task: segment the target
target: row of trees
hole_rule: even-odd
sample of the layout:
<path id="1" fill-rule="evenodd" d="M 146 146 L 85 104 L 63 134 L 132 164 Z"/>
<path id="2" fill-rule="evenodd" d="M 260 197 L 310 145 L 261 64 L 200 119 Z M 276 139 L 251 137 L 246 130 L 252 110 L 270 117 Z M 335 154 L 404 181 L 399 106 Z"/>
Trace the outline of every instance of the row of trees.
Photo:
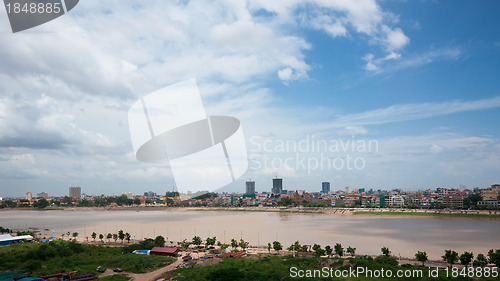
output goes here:
<path id="1" fill-rule="evenodd" d="M 500 267 L 500 249 L 491 249 L 488 253 L 488 258 L 482 254 L 478 254 L 475 260 L 473 252 L 465 252 L 460 255 L 455 251 L 445 249 L 445 253 L 442 257 L 443 261 L 447 262 L 451 266 L 459 261 L 463 265 L 467 266 L 471 265 L 475 267 L 483 267 L 489 264 L 494 264 Z M 324 256 L 325 254 L 329 257 L 334 254 L 342 258 L 346 253 L 354 257 L 357 249 L 349 246 L 345 250 L 339 242 L 332 247 L 328 245 L 323 248 L 319 244 L 315 244 L 311 247 L 310 245 L 302 245 L 296 241 L 287 248 L 288 251 L 307 252 L 313 251 L 316 257 Z M 231 246 L 235 251 L 238 247 L 242 250 L 248 249 L 248 243 L 242 239 L 238 241 L 232 238 L 230 244 L 224 244 L 217 240 L 215 236 L 206 238 L 204 244 L 202 238 L 198 236 L 194 236 L 189 242 L 186 238 L 178 244 L 186 248 L 192 245 L 198 246 L 203 245 L 206 247 L 218 245 L 221 249 L 225 249 Z M 115 240 L 115 243 L 119 238 L 122 242 L 125 240 L 129 243 L 131 238 L 130 234 L 120 230 L 114 234 L 109 233 L 105 236 L 102 234 L 97 235 L 95 231 L 91 235 L 94 241 L 98 236 L 102 243 L 104 238 Z M 391 252 L 388 247 L 381 247 L 382 255 L 374 259 L 381 263 L 397 265 L 396 259 L 390 255 Z M 158 236 L 154 239 L 147 239 L 144 241 L 149 241 L 152 246 L 164 246 L 167 240 L 162 236 Z M 416 260 L 422 263 L 422 267 L 428 260 L 428 254 L 424 251 L 418 251 L 415 255 Z M 272 243 L 268 243 L 267 248 L 269 252 L 273 249 L 278 253 L 284 248 L 279 241 L 273 241 Z M 72 235 L 75 240 L 79 232 L 73 232 Z M 70 237 L 70 231 L 65 234 Z M 61 235 L 64 238 L 65 233 Z"/>
<path id="2" fill-rule="evenodd" d="M 493 249 L 488 252 L 488 258 L 482 254 L 478 254 L 475 260 L 473 252 L 465 252 L 460 255 L 456 252 L 451 250 L 445 250 L 445 253 L 442 257 L 443 261 L 447 262 L 451 266 L 459 261 L 463 265 L 468 266 L 472 264 L 475 267 L 483 267 L 489 264 L 495 264 L 496 266 L 500 266 L 500 249 L 494 250 Z M 345 250 L 340 243 L 336 243 L 333 248 L 328 245 L 323 248 L 319 244 L 315 244 L 311 247 L 310 245 L 301 245 L 298 240 L 287 248 L 288 251 L 309 252 L 312 250 L 317 257 L 323 256 L 326 254 L 329 258 L 333 253 L 339 257 L 345 256 L 346 252 L 351 256 L 355 256 L 356 248 L 348 246 Z M 382 247 L 381 249 L 382 255 L 376 258 L 377 262 L 396 265 L 398 263 L 395 258 L 391 256 L 391 252 L 388 247 Z M 230 244 L 221 244 L 219 240 L 218 245 L 223 249 L 227 248 L 229 245 L 234 249 L 239 247 L 243 250 L 248 248 L 248 243 L 242 239 L 239 241 L 232 239 Z M 428 254 L 424 251 L 419 251 L 414 255 L 418 262 L 422 262 L 422 267 L 428 259 Z M 283 248 L 279 241 L 273 241 L 272 243 L 268 243 L 267 248 L 269 252 L 273 249 L 279 253 Z M 200 246 L 202 243 L 202 239 L 198 236 L 194 236 L 191 243 L 187 243 L 186 247 L 192 244 Z M 208 237 L 205 244 L 207 246 L 216 244 L 216 237 Z"/>
<path id="3" fill-rule="evenodd" d="M 130 243 L 131 235 L 130 233 L 126 233 L 122 230 L 119 230 L 118 233 L 113 233 L 115 234 L 109 233 L 106 236 L 106 237 L 102 234 L 97 235 L 96 231 L 92 233 L 91 236 L 94 241 L 98 236 L 102 243 L 103 241 L 104 243 L 103 239 L 106 238 L 108 241 L 109 243 L 110 239 L 112 239 L 116 242 L 119 238 L 123 244 L 124 239 L 125 240 L 129 243 Z"/>
<path id="4" fill-rule="evenodd" d="M 86 199 L 82 199 L 75 202 L 71 197 L 63 197 L 58 200 L 52 199 L 50 203 L 44 198 L 39 198 L 37 201 L 33 202 L 33 207 L 42 209 L 51 205 L 55 206 L 59 206 L 63 205 L 67 206 L 90 207 L 101 207 L 110 205 L 111 203 L 115 203 L 120 206 L 124 206 L 140 205 L 141 203 L 140 198 L 129 199 L 126 195 L 122 195 L 117 197 L 98 197 L 90 201 Z M 19 202 L 8 200 L 0 201 L 0 209 L 5 208 L 28 207 L 30 206 L 30 202 L 25 199 L 20 199 Z M 145 203 L 148 204 L 153 203 L 152 199 L 147 199 Z M 161 203 L 165 203 L 164 201 Z"/>
<path id="5" fill-rule="evenodd" d="M 465 252 L 460 255 L 455 251 L 449 250 L 445 250 L 445 254 L 442 257 L 443 260 L 450 264 L 451 266 L 459 261 L 463 265 L 468 266 L 472 264 L 473 267 L 485 267 L 488 263 L 493 264 L 500 268 L 500 249 L 491 249 L 488 253 L 488 258 L 482 254 L 478 254 L 474 261 L 474 254 L 471 252 Z M 425 255 L 425 262 L 427 258 Z M 422 253 L 425 254 L 425 252 Z"/>
<path id="6" fill-rule="evenodd" d="M 472 252 L 465 252 L 460 255 L 456 252 L 451 250 L 445 250 L 445 253 L 442 257 L 443 260 L 452 265 L 459 261 L 463 265 L 467 266 L 471 264 L 475 267 L 483 267 L 489 264 L 495 264 L 496 266 L 500 266 L 500 249 L 494 250 L 493 249 L 488 252 L 488 258 L 482 254 L 478 254 L 475 260 Z M 317 257 L 324 256 L 325 254 L 329 257 L 334 254 L 342 258 L 346 253 L 354 257 L 356 253 L 356 248 L 349 246 L 345 249 L 343 247 L 340 243 L 337 243 L 332 247 L 328 245 L 323 248 L 319 244 L 315 244 L 311 247 L 310 245 L 301 245 L 298 240 L 296 241 L 287 248 L 288 251 L 309 252 L 312 250 Z M 239 241 L 232 239 L 230 244 L 223 244 L 219 241 L 218 243 L 215 237 L 209 237 L 205 239 L 205 246 L 213 246 L 216 244 L 222 248 L 220 249 L 225 249 L 230 246 L 236 250 L 239 246 L 242 250 L 248 248 L 248 243 L 242 239 Z M 382 255 L 376 258 L 375 260 L 381 263 L 391 264 L 395 265 L 398 263 L 396 259 L 390 255 L 391 253 L 388 247 L 382 247 L 381 249 Z M 192 244 L 198 246 L 203 244 L 203 240 L 198 236 L 194 236 L 191 242 L 184 240 L 181 244 L 182 246 L 187 247 Z M 284 248 L 279 241 L 273 241 L 272 243 L 268 243 L 267 248 L 269 252 L 273 249 L 278 253 Z M 428 259 L 428 254 L 424 251 L 419 251 L 414 255 L 418 262 L 422 262 L 422 267 Z"/>

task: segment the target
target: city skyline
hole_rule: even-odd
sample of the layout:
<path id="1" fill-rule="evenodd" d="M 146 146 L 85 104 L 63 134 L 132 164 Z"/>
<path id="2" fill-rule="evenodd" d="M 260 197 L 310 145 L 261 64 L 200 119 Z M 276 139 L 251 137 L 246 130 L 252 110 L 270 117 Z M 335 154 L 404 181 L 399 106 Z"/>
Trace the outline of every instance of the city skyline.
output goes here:
<path id="1" fill-rule="evenodd" d="M 263 187 L 265 185 L 256 185 L 256 181 L 252 180 L 247 180 L 244 187 L 240 190 L 236 190 L 231 192 L 214 192 L 221 194 L 227 193 L 232 194 L 249 194 L 253 193 L 270 194 L 278 194 L 273 191 L 280 189 L 279 194 L 281 194 L 285 191 L 289 192 L 293 192 L 298 190 L 313 193 L 333 193 L 340 192 L 349 194 L 355 191 L 360 192 L 365 192 L 370 190 L 374 192 L 391 192 L 395 190 L 403 192 L 419 192 L 429 190 L 448 189 L 452 189 L 461 191 L 465 190 L 488 189 L 496 186 L 500 186 L 500 184 L 496 183 L 486 186 L 481 186 L 469 187 L 465 186 L 449 187 L 431 187 L 420 189 L 403 189 L 399 188 L 385 189 L 384 188 L 376 189 L 364 187 L 340 186 L 331 185 L 331 182 L 320 182 L 317 187 L 303 188 L 297 188 L 287 189 L 283 184 L 283 179 L 275 177 L 276 178 L 271 178 L 272 182 L 269 186 Z M 95 194 L 83 192 L 81 187 L 73 187 L 71 186 L 66 194 L 61 193 L 49 194 L 42 190 L 29 191 L 19 196 L 0 196 L 0 198 L 20 198 L 30 196 L 33 194 L 37 194 L 36 198 L 59 197 L 74 197 L 72 192 L 76 189 L 77 198 L 84 196 L 118 196 L 126 194 L 127 195 L 137 196 L 143 194 L 155 194 L 155 196 L 159 196 L 172 193 L 172 190 L 157 190 L 153 191 L 149 189 L 145 189 L 138 193 L 134 193 L 127 191 L 123 191 L 111 194 L 103 193 L 99 194 Z M 202 194 L 209 191 L 200 191 L 196 193 Z M 181 194 L 193 194 L 189 191 Z"/>
<path id="2" fill-rule="evenodd" d="M 500 66 L 500 38 L 496 34 L 498 1 L 448 1 L 264 1 L 258 0 L 222 2 L 214 5 L 199 1 L 164 2 L 113 1 L 106 5 L 94 0 L 80 3 L 62 18 L 12 35 L 5 9 L 0 9 L 0 31 L 0 50 L 0 197 L 23 196 L 28 191 L 63 195 L 70 186 L 80 186 L 89 194 L 119 194 L 123 191 L 138 193 L 145 190 L 167 191 L 176 186 L 169 164 L 151 164 L 137 161 L 131 141 L 127 113 L 132 104 L 153 91 L 192 78 L 196 79 L 207 116 L 232 116 L 240 120 L 248 154 L 249 168 L 240 178 L 216 192 L 243 190 L 249 177 L 258 183 L 277 176 L 285 179 L 289 189 L 321 188 L 321 181 L 331 181 L 332 188 L 357 187 L 413 190 L 442 187 L 486 187 L 500 182 L 500 128 L 495 122 L 500 112 L 500 85 L 497 80 Z"/>

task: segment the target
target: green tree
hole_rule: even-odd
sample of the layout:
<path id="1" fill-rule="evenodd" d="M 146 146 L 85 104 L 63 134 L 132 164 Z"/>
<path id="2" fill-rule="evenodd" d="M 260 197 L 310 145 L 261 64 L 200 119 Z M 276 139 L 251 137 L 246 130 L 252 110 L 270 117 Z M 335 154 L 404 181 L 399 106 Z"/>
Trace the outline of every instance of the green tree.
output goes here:
<path id="1" fill-rule="evenodd" d="M 103 234 L 99 234 L 99 238 L 101 241 L 102 243 L 103 241 L 104 235 Z"/>
<path id="2" fill-rule="evenodd" d="M 346 251 L 352 256 L 354 256 L 356 251 L 356 248 L 351 247 L 349 246 Z"/>
<path id="3" fill-rule="evenodd" d="M 158 236 L 154 239 L 154 246 L 161 247 L 163 247 L 165 245 L 166 241 L 164 237 L 160 235 Z"/>
<path id="4" fill-rule="evenodd" d="M 312 247 L 316 257 L 320 257 L 320 256 L 324 255 L 325 251 L 325 250 L 321 249 L 321 246 L 318 244 L 314 244 L 313 247 Z"/>
<path id="5" fill-rule="evenodd" d="M 474 257 L 473 253 L 471 252 L 464 252 L 459 258 L 461 264 L 466 266 L 467 268 L 470 265 Z"/>
<path id="6" fill-rule="evenodd" d="M 206 245 L 209 246 L 214 246 L 216 242 L 216 237 L 211 237 L 213 238 L 207 237 L 206 240 Z"/>
<path id="7" fill-rule="evenodd" d="M 78 232 L 74 232 L 73 231 L 72 236 L 74 239 L 75 241 L 78 236 L 80 234 Z"/>
<path id="8" fill-rule="evenodd" d="M 231 246 L 234 250 L 235 249 L 238 247 L 238 243 L 235 239 L 231 239 Z"/>
<path id="9" fill-rule="evenodd" d="M 481 195 L 475 193 L 470 195 L 465 199 L 469 199 L 469 207 L 472 208 L 477 208 L 477 203 L 483 199 Z"/>
<path id="10" fill-rule="evenodd" d="M 458 257 L 458 253 L 454 251 L 450 250 L 445 250 L 445 255 L 442 256 L 442 259 L 451 265 L 450 266 L 450 267 L 455 263 L 457 262 L 459 258 Z"/>
<path id="11" fill-rule="evenodd" d="M 278 241 L 274 241 L 273 244 L 273 249 L 277 251 L 279 255 L 279 251 L 282 250 L 282 246 L 280 242 Z"/>
<path id="12" fill-rule="evenodd" d="M 125 239 L 125 234 L 123 230 L 119 230 L 118 233 L 118 237 L 121 241 L 123 244 L 123 240 Z"/>
<path id="13" fill-rule="evenodd" d="M 90 202 L 86 199 L 82 199 L 78 204 L 79 207 L 88 207 L 90 206 Z"/>
<path id="14" fill-rule="evenodd" d="M 381 250 L 383 255 L 385 256 L 389 256 L 391 252 L 390 251 L 388 247 L 382 247 Z"/>
<path id="15" fill-rule="evenodd" d="M 289 251 L 293 251 L 295 248 L 295 251 L 299 251 L 301 250 L 301 246 L 299 242 L 300 241 L 295 241 L 291 246 L 286 249 Z"/>
<path id="16" fill-rule="evenodd" d="M 187 241 L 187 239 L 184 239 L 183 241 L 179 243 L 182 247 L 186 248 L 190 247 L 188 246 L 191 245 L 191 242 Z"/>
<path id="17" fill-rule="evenodd" d="M 473 265 L 475 267 L 484 267 L 488 264 L 488 260 L 486 258 L 483 254 L 478 254 L 476 258 L 476 260 L 474 260 Z"/>
<path id="18" fill-rule="evenodd" d="M 333 250 L 328 244 L 326 247 L 325 245 L 325 250 L 326 254 L 330 257 L 333 251 Z"/>
<path id="19" fill-rule="evenodd" d="M 140 199 L 139 198 L 135 198 L 133 201 L 133 204 L 136 205 L 140 205 L 141 203 Z"/>
<path id="20" fill-rule="evenodd" d="M 424 266 L 424 264 L 428 259 L 427 253 L 424 251 L 425 252 L 418 251 L 415 255 L 415 256 L 417 260 L 418 261 L 422 262 L 422 266 Z"/>
<path id="21" fill-rule="evenodd" d="M 267 248 L 269 253 L 270 253 L 271 245 L 271 243 L 268 243 Z"/>
<path id="22" fill-rule="evenodd" d="M 131 235 L 131 234 L 127 232 L 126 234 L 125 232 L 125 239 L 126 239 L 128 243 L 130 243 Z"/>
<path id="23" fill-rule="evenodd" d="M 94 242 L 95 240 L 97 236 L 97 235 L 94 231 L 91 235 L 91 237 L 93 238 Z"/>
<path id="24" fill-rule="evenodd" d="M 113 240 L 116 242 L 118 238 L 118 236 L 115 232 L 113 235 Z"/>
<path id="25" fill-rule="evenodd" d="M 242 239 L 241 238 L 239 243 L 240 244 L 238 244 L 240 248 L 242 248 L 243 251 L 246 247 L 247 245 L 247 242 L 246 242 Z"/>
<path id="26" fill-rule="evenodd" d="M 341 244 L 340 243 L 336 243 L 334 246 L 334 250 L 336 254 L 340 257 L 344 256 L 343 255 L 343 248 Z"/>
<path id="27" fill-rule="evenodd" d="M 283 197 L 278 203 L 278 205 L 283 206 L 288 206 L 293 204 L 293 200 L 291 198 L 287 197 Z"/>
<path id="28" fill-rule="evenodd" d="M 13 208 L 17 207 L 17 203 L 11 200 L 5 200 L 0 203 L 0 208 Z"/>
<path id="29" fill-rule="evenodd" d="M 315 251 L 315 257 L 319 258 L 320 257 L 324 255 L 325 254 L 325 250 L 320 248 L 316 250 Z"/>
<path id="30" fill-rule="evenodd" d="M 50 205 L 48 201 L 44 198 L 40 199 L 37 201 L 33 203 L 34 207 L 41 209 L 42 209 Z"/>
<path id="31" fill-rule="evenodd" d="M 498 267 L 500 267 L 500 251 L 499 249 L 493 250 L 495 249 L 491 249 L 488 253 L 489 261 L 489 263 L 495 264 Z"/>
<path id="32" fill-rule="evenodd" d="M 192 238 L 192 242 L 193 244 L 198 246 L 202 244 L 202 240 L 199 236 L 195 236 Z"/>
<path id="33" fill-rule="evenodd" d="M 113 236 L 111 233 L 108 233 L 106 237 L 108 241 L 109 244 L 110 240 Z"/>

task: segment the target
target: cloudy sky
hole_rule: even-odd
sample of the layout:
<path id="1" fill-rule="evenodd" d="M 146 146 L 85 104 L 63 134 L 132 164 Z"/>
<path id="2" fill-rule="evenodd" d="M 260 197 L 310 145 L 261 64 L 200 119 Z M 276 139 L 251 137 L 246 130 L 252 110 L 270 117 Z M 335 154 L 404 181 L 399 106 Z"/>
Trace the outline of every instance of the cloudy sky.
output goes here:
<path id="1" fill-rule="evenodd" d="M 163 193 L 175 187 L 169 165 L 141 163 L 135 157 L 130 138 L 127 113 L 131 105 L 141 97 L 163 87 L 192 78 L 196 79 L 207 114 L 233 116 L 240 119 L 247 144 L 249 168 L 241 178 L 220 190 L 243 191 L 246 179 L 256 180 L 256 191 L 270 191 L 273 177 L 282 177 L 285 189 L 320 190 L 322 181 L 331 181 L 332 188 L 417 189 L 444 187 L 485 187 L 500 182 L 500 128 L 498 124 L 500 109 L 500 37 L 498 32 L 500 5 L 499 1 L 289 0 L 171 1 L 83 0 L 67 14 L 43 25 L 13 35 L 4 8 L 0 9 L 0 197 L 17 196 L 45 191 L 52 195 L 66 195 L 70 186 L 80 186 L 85 194 L 143 193 L 148 190 Z M 315 143 L 329 144 L 318 149 L 313 148 Z"/>

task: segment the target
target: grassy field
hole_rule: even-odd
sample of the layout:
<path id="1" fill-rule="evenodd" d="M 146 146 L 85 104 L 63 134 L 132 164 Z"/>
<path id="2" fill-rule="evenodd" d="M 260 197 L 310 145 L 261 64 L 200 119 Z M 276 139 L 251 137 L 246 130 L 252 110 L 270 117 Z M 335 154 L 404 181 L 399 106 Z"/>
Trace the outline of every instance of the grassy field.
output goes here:
<path id="1" fill-rule="evenodd" d="M 113 275 L 100 278 L 99 279 L 99 280 L 106 281 L 127 281 L 131 279 L 131 277 L 126 276 L 122 275 L 118 275 L 117 274 Z"/>
<path id="2" fill-rule="evenodd" d="M 483 218 L 496 218 L 494 219 L 500 218 L 500 214 L 495 215 L 493 214 L 475 214 L 447 213 L 441 212 L 443 213 L 426 212 L 428 213 L 422 212 L 397 212 L 399 211 L 391 212 L 380 212 L 360 211 L 356 211 L 352 213 L 355 215 L 367 215 L 390 216 L 431 216 L 436 217 L 434 216 L 447 217 L 460 217 Z"/>
<path id="3" fill-rule="evenodd" d="M 124 253 L 124 248 L 118 247 L 110 247 L 80 244 L 74 241 L 59 241 L 31 244 L 14 244 L 7 246 L 0 247 L 0 271 L 22 270 L 23 269 L 32 272 L 32 276 L 42 276 L 61 272 L 78 271 L 82 273 L 90 272 L 95 273 L 98 266 L 102 266 L 108 268 L 114 268 L 119 267 L 128 272 L 138 273 L 142 273 L 165 266 L 173 262 L 173 258 L 158 256 L 137 255 L 130 253 Z"/>
<path id="4" fill-rule="evenodd" d="M 467 280 L 500 280 L 500 278 L 479 278 L 475 279 L 459 276 L 451 278 L 447 278 L 445 273 L 442 269 L 437 277 L 429 277 L 429 269 L 417 266 L 407 265 L 398 266 L 382 262 L 365 257 L 360 257 L 344 259 L 308 258 L 296 258 L 289 256 L 281 257 L 273 256 L 269 257 L 254 258 L 250 257 L 242 258 L 226 258 L 221 262 L 217 264 L 208 266 L 179 269 L 171 276 L 172 280 L 181 280 L 200 281 L 211 280 L 226 281 L 238 280 L 249 281 L 260 280 L 264 281 L 271 280 L 348 280 L 371 281 L 382 280 L 386 281 L 407 280 L 452 280 L 456 281 Z M 347 272 L 351 269 L 364 268 L 365 272 L 368 270 L 381 272 L 382 268 L 386 274 L 384 277 L 376 277 L 365 274 L 354 275 L 346 278 L 341 277 L 337 278 L 334 273 L 322 273 L 322 268 L 326 268 L 328 272 L 337 270 Z M 397 277 L 397 271 L 404 272 L 421 272 L 411 277 Z M 304 277 L 300 277 L 298 270 L 303 270 Z M 307 277 L 307 270 L 316 276 Z M 387 272 L 391 271 L 392 277 L 388 277 Z M 312 270 L 320 270 L 315 273 Z M 392 257 L 393 261 L 397 261 Z"/>

